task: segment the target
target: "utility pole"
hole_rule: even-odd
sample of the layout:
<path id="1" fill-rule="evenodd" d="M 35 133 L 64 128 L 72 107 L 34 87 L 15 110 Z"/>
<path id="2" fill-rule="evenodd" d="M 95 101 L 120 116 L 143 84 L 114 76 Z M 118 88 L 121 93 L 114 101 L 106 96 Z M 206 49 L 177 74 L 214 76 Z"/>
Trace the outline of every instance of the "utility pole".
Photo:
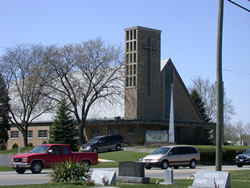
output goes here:
<path id="1" fill-rule="evenodd" d="M 222 71 L 222 42 L 223 22 L 223 14 L 224 0 L 219 0 L 218 19 L 217 38 L 217 85 L 216 83 L 217 91 L 217 114 L 216 133 L 216 171 L 221 171 L 222 169 L 222 150 L 223 130 L 224 125 L 223 112 L 223 107 L 224 103 L 223 96 L 224 95 L 223 90 Z"/>

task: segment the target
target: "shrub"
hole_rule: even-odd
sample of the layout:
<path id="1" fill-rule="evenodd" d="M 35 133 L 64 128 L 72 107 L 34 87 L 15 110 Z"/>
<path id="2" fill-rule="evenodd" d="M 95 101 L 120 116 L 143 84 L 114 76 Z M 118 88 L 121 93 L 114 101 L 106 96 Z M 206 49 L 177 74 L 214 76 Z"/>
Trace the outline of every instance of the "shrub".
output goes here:
<path id="1" fill-rule="evenodd" d="M 33 147 L 33 145 L 34 144 L 30 143 L 29 142 L 28 147 Z"/>
<path id="2" fill-rule="evenodd" d="M 14 145 L 13 143 L 12 149 L 14 149 L 18 148 L 18 146 L 16 142 Z"/>
<path id="3" fill-rule="evenodd" d="M 90 175 L 88 166 L 82 163 L 76 163 L 71 160 L 70 160 L 63 163 L 59 163 L 53 166 L 50 175 L 52 177 L 52 181 L 57 182 L 63 182 L 70 181 L 81 180 L 83 176 L 88 178 Z"/>

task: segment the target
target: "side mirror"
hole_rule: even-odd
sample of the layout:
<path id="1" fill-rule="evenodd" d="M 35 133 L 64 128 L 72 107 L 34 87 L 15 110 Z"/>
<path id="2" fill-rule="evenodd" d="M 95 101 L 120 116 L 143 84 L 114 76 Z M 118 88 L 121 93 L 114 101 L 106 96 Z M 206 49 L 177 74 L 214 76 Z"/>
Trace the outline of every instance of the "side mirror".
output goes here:
<path id="1" fill-rule="evenodd" d="M 172 155 L 172 153 L 171 151 L 168 155 L 170 155 L 168 156 Z"/>
<path id="2" fill-rule="evenodd" d="M 48 153 L 49 154 L 53 154 L 53 150 L 49 150 Z"/>

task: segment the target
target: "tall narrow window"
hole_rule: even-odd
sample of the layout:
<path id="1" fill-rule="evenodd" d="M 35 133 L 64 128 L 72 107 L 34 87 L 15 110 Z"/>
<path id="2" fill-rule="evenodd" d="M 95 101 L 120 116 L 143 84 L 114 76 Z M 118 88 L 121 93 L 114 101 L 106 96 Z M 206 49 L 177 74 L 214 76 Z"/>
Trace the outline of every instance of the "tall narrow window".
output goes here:
<path id="1" fill-rule="evenodd" d="M 136 86 L 136 76 L 133 76 L 133 86 Z"/>
<path id="2" fill-rule="evenodd" d="M 136 53 L 132 54 L 134 55 L 134 64 L 136 61 Z"/>
<path id="3" fill-rule="evenodd" d="M 134 50 L 133 49 L 133 44 L 134 43 L 130 42 L 130 51 Z"/>
<path id="4" fill-rule="evenodd" d="M 134 41 L 134 51 L 136 51 L 136 41 Z"/>
<path id="5" fill-rule="evenodd" d="M 129 31 L 126 32 L 126 38 L 128 42 L 129 39 Z"/>
<path id="6" fill-rule="evenodd" d="M 132 30 L 130 30 L 130 40 L 132 40 Z"/>
<path id="7" fill-rule="evenodd" d="M 134 39 L 136 39 L 136 28 L 134 31 Z"/>
<path id="8" fill-rule="evenodd" d="M 132 75 L 132 65 L 130 65 L 130 69 L 129 74 Z"/>
<path id="9" fill-rule="evenodd" d="M 127 53 L 129 50 L 129 42 L 126 43 L 127 49 Z"/>
<path id="10" fill-rule="evenodd" d="M 135 76 L 136 72 L 136 64 L 134 64 L 134 69 L 133 67 L 134 72 L 133 72 Z"/>

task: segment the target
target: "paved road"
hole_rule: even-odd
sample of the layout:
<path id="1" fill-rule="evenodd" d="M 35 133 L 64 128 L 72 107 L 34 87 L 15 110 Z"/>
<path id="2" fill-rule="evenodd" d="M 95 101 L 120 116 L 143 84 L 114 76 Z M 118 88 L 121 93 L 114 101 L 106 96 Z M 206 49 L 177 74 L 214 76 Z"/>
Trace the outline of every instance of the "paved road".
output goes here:
<path id="1" fill-rule="evenodd" d="M 14 171 L 4 172 L 0 172 L 0 186 L 3 185 L 12 185 L 33 184 L 39 184 L 48 183 L 51 179 L 49 176 L 49 171 L 47 170 L 43 170 L 41 174 L 33 174 L 28 170 L 23 174 L 18 174 Z M 198 166 L 196 169 L 182 168 L 172 170 L 174 171 L 174 179 L 188 179 L 191 175 L 195 174 L 197 170 L 215 170 L 215 166 Z M 164 177 L 164 170 L 157 168 L 153 168 L 150 170 L 145 170 L 145 175 L 146 177 L 163 179 Z M 223 166 L 223 170 L 225 171 L 234 170 L 250 170 L 250 166 L 244 166 L 241 168 L 236 167 L 238 166 Z M 96 168 L 96 170 L 109 170 L 116 171 L 118 175 L 118 168 Z"/>

